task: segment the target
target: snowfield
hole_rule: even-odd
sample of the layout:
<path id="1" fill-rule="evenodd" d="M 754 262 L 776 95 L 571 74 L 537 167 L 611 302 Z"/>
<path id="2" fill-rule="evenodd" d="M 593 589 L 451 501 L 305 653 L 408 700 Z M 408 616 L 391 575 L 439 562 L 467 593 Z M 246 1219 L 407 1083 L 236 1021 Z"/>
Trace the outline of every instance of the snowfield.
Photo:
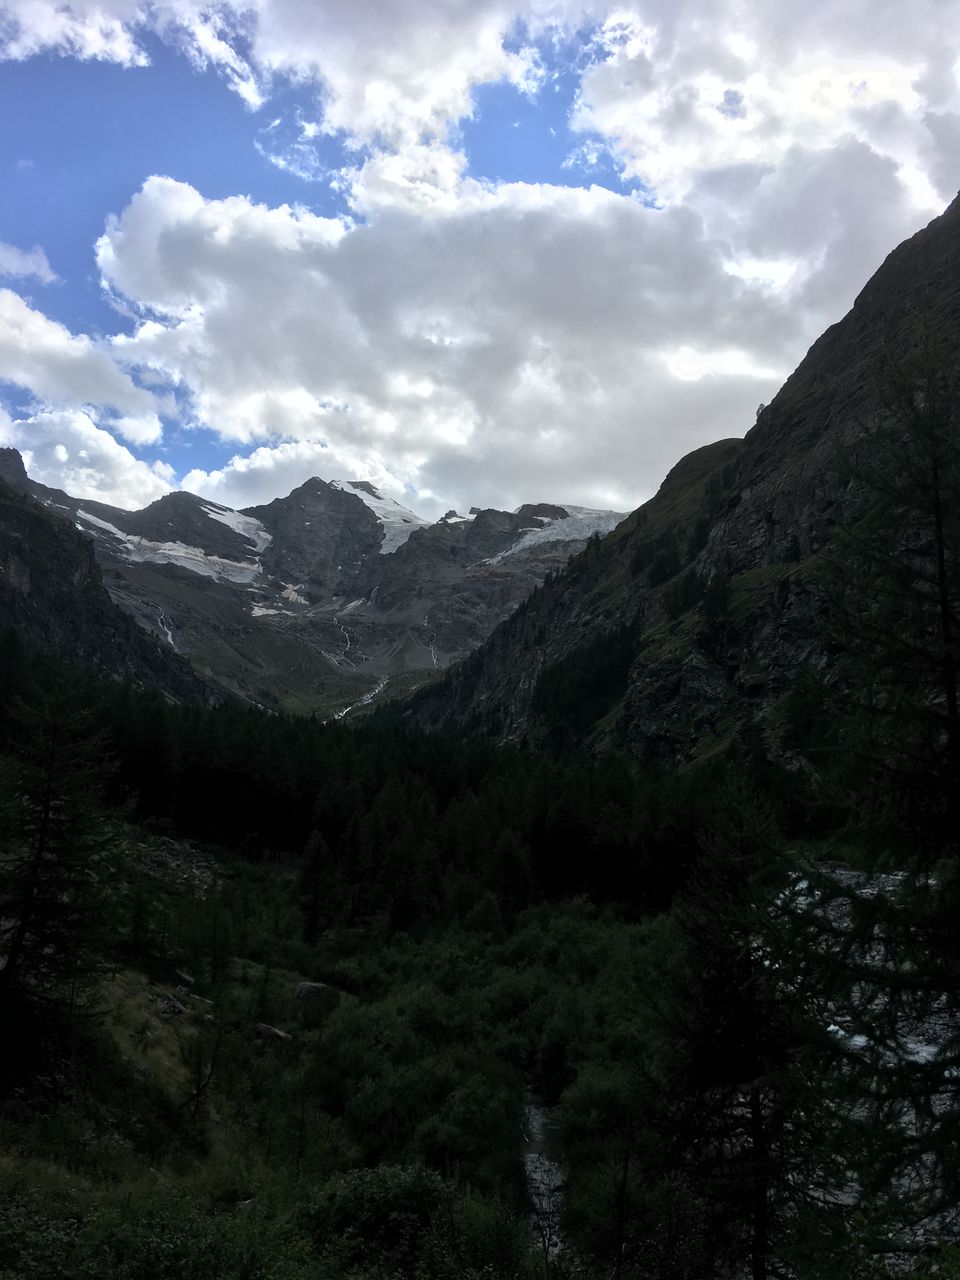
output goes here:
<path id="1" fill-rule="evenodd" d="M 144 562 L 174 565 L 217 580 L 238 583 L 251 583 L 260 573 L 260 561 L 237 562 L 206 554 L 201 549 L 178 542 L 155 542 L 140 536 L 127 534 L 105 521 L 80 509 L 77 513 L 82 520 L 112 535 L 119 543 L 118 552 L 125 559 L 134 563 Z"/>
<path id="2" fill-rule="evenodd" d="M 505 559 L 531 547 L 545 543 L 586 540 L 595 534 L 604 535 L 612 531 L 625 517 L 626 513 L 596 510 L 567 506 L 563 508 L 570 513 L 569 518 L 552 520 L 546 517 L 537 517 L 546 521 L 540 528 L 529 530 L 511 547 L 482 563 L 490 565 L 500 564 Z"/>
<path id="3" fill-rule="evenodd" d="M 256 518 L 244 515 L 232 509 L 209 505 L 203 505 L 202 510 L 211 518 L 225 525 L 253 543 L 257 555 L 261 554 L 272 541 L 272 536 Z"/>
<path id="4" fill-rule="evenodd" d="M 381 555 L 391 554 L 404 544 L 415 529 L 428 526 L 431 522 L 417 515 L 393 499 L 384 498 L 371 484 L 368 489 L 365 482 L 331 482 L 334 486 L 357 496 L 377 517 L 383 530 L 383 539 L 379 551 Z"/>

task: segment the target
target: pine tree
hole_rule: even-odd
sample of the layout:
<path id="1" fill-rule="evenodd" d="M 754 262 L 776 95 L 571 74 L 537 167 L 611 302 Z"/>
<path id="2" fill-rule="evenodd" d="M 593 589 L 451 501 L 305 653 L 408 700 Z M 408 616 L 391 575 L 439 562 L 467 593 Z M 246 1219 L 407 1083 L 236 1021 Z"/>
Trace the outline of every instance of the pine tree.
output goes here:
<path id="1" fill-rule="evenodd" d="M 802 959 L 785 951 L 787 937 L 779 928 L 777 907 L 784 879 L 771 817 L 745 780 L 734 775 L 716 795 L 714 822 L 692 882 L 672 916 L 673 947 L 665 950 L 648 996 L 653 1047 L 636 1126 L 648 1136 L 637 1177 L 652 1185 L 675 1181 L 692 1203 L 703 1206 L 701 1227 L 712 1254 L 710 1274 L 746 1268 L 754 1280 L 765 1280 L 785 1255 L 797 1225 L 808 1212 L 807 1187 L 823 1181 L 819 1143 L 818 1027 L 808 1023 L 808 977 Z"/>
<path id="2" fill-rule="evenodd" d="M 821 875 L 810 890 L 817 906 L 808 915 L 808 930 L 818 929 L 844 970 L 832 1020 L 843 1052 L 851 1131 L 858 1139 L 851 1180 L 858 1188 L 866 1252 L 889 1250 L 892 1238 L 904 1249 L 938 1229 L 940 1214 L 956 1200 L 960 1175 L 960 1092 L 956 1079 L 960 1061 L 960 955 L 956 941 L 960 847 L 960 413 L 957 375 L 921 326 L 914 351 L 903 359 L 890 354 L 883 374 L 882 407 L 876 419 L 844 452 L 841 469 L 857 512 L 851 526 L 841 529 L 824 577 L 824 637 L 837 658 L 828 694 L 839 714 L 846 764 L 836 767 L 854 833 L 869 835 L 872 849 L 896 874 L 878 870 Z"/>
<path id="3" fill-rule="evenodd" d="M 116 819 L 100 807 L 99 794 L 110 769 L 103 737 L 92 729 L 88 712 L 62 679 L 56 679 L 48 692 L 34 691 L 29 705 L 21 701 L 15 709 L 17 728 L 10 755 L 0 765 L 0 984 L 0 1006 L 7 1010 L 76 1011 L 88 1006 L 95 978 L 104 966 L 104 948 L 110 941 L 110 902 L 119 843 Z"/>
<path id="4" fill-rule="evenodd" d="M 300 874 L 300 903 L 302 914 L 302 935 L 305 942 L 312 946 L 316 944 L 323 929 L 335 921 L 346 905 L 346 888 L 341 874 L 321 833 L 315 829 L 310 834 L 304 851 Z"/>

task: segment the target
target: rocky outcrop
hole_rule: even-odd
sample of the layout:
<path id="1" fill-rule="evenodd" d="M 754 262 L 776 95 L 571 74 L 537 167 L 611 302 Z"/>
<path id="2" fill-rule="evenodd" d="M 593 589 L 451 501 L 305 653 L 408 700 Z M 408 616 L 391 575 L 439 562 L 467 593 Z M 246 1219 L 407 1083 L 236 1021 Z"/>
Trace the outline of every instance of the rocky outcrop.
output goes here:
<path id="1" fill-rule="evenodd" d="M 26 490 L 28 486 L 28 478 L 22 457 L 17 449 L 4 447 L 0 449 L 0 480 L 15 489 Z"/>
<path id="2" fill-rule="evenodd" d="M 259 519 L 273 538 L 263 557 L 263 570 L 285 583 L 293 584 L 314 603 L 355 590 L 367 560 L 379 552 L 383 532 L 374 513 L 356 494 L 346 492 L 341 486 L 312 478 L 284 497 L 263 506 L 245 509 L 244 514 Z"/>
<path id="3" fill-rule="evenodd" d="M 16 488 L 0 478 L 0 629 L 12 628 L 37 647 L 60 654 L 66 661 L 104 676 L 125 679 L 137 685 L 157 689 L 175 699 L 208 701 L 213 693 L 184 660 L 143 631 L 111 599 L 104 586 L 92 539 L 81 534 L 64 518 L 44 507 L 20 487 Z M 5 450 L 4 474 L 17 476 L 17 468 Z"/>

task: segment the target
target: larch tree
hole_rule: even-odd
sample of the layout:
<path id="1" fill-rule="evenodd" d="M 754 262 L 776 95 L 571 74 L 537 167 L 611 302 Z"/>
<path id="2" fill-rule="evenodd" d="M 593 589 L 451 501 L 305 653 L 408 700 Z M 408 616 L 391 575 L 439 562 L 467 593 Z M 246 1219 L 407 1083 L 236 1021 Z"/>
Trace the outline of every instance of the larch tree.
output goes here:
<path id="1" fill-rule="evenodd" d="M 824 574 L 823 637 L 835 657 L 828 696 L 841 726 L 839 741 L 846 758 L 833 772 L 848 807 L 851 835 L 877 853 L 882 864 L 825 877 L 816 888 L 817 912 L 847 970 L 846 993 L 836 1006 L 837 1032 L 846 1048 L 846 1073 L 863 1142 L 855 1180 L 873 1224 L 867 1249 L 922 1248 L 955 1204 L 960 1184 L 960 949 L 955 938 L 960 895 L 960 376 L 922 322 L 916 323 L 913 349 L 902 355 L 888 354 L 880 377 L 878 413 L 843 450 L 840 469 L 852 500 L 853 519 L 838 531 Z"/>

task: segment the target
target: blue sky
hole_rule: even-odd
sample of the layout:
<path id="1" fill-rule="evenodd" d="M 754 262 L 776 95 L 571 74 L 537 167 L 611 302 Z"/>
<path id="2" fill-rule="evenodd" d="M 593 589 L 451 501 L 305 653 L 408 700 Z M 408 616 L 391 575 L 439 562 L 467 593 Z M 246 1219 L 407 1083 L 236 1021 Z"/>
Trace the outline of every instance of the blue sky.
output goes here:
<path id="1" fill-rule="evenodd" d="M 774 0 L 753 10 L 695 0 L 677 6 L 503 3 L 267 0 L 211 13 L 193 0 L 168 0 L 140 11 L 129 4 L 0 0 L 0 300 L 0 439 L 25 449 L 38 479 L 132 506 L 183 483 L 235 504 L 272 497 L 322 468 L 345 479 L 367 476 L 427 514 L 452 506 L 554 499 L 622 508 L 641 500 L 685 449 L 742 430 L 820 330 L 839 316 L 889 248 L 938 212 L 960 181 L 960 86 L 940 35 L 954 0 L 919 0 L 909 21 L 887 0 L 822 3 L 815 42 L 798 18 L 783 40 L 785 16 Z"/>
<path id="2" fill-rule="evenodd" d="M 310 105 L 310 91 L 282 93 L 260 110 L 251 112 L 213 69 L 200 70 L 156 37 L 145 41 L 152 64 L 133 68 L 48 55 L 0 65 L 0 117 L 13 124 L 0 135 L 0 170 L 7 175 L 0 224 L 0 239 L 22 247 L 42 245 L 57 279 L 49 284 L 31 280 L 30 291 L 46 314 L 75 331 L 101 336 L 133 332 L 138 318 L 102 290 L 93 248 L 110 214 L 119 212 L 150 174 L 164 174 L 194 185 L 212 199 L 241 193 L 266 204 L 302 203 L 323 214 L 345 212 L 343 199 L 325 182 L 307 182 L 279 169 L 254 145 L 277 115 Z M 230 451 L 213 432 L 190 432 L 191 466 L 200 457 L 211 463 Z M 342 163 L 342 151 L 333 140 L 320 139 L 316 148 L 334 167 Z M 175 466 L 180 457 L 175 446 L 167 456 Z"/>
<path id="3" fill-rule="evenodd" d="M 9 125 L 0 136 L 0 171 L 7 175 L 0 224 L 0 239 L 21 247 L 42 246 L 58 279 L 48 284 L 31 280 L 29 292 L 46 314 L 74 331 L 100 336 L 134 332 L 137 314 L 118 304 L 102 288 L 93 248 L 110 214 L 118 212 L 151 174 L 167 175 L 195 186 L 213 200 L 241 193 L 268 205 L 303 204 L 322 214 L 346 213 L 344 199 L 324 181 L 307 182 L 275 166 L 256 146 L 277 116 L 288 117 L 277 130 L 287 134 L 289 118 L 304 110 L 315 112 L 316 91 L 290 87 L 257 111 L 251 111 L 212 68 L 201 70 L 156 37 L 143 41 L 151 61 L 145 68 L 43 55 L 24 62 L 0 62 L 0 115 Z M 179 471 L 198 466 L 215 466 L 234 451 L 211 430 L 180 430 L 176 419 L 164 414 L 167 439 L 165 459 Z M 334 139 L 319 138 L 314 145 L 319 156 L 333 168 L 343 164 L 343 150 Z M 0 386 L 7 403 L 22 409 L 27 402 L 14 385 Z M 152 450 L 131 446 L 137 456 L 148 457 Z"/>
<path id="4" fill-rule="evenodd" d="M 298 204 L 324 216 L 349 216 L 349 202 L 328 178 L 363 154 L 338 136 L 316 135 L 305 146 L 318 168 L 314 178 L 288 172 L 269 159 L 302 139 L 300 122 L 318 119 L 318 86 L 281 82 L 264 105 L 253 111 L 230 89 L 215 67 L 200 68 L 156 36 L 142 40 L 150 66 L 129 67 L 46 54 L 26 61 L 0 63 L 0 115 L 12 125 L 0 137 L 0 168 L 8 177 L 0 225 L 0 239 L 18 246 L 42 245 L 57 279 L 51 283 L 31 282 L 30 292 L 47 315 L 75 331 L 103 337 L 134 331 L 139 317 L 102 290 L 93 248 L 110 214 L 120 211 L 151 174 L 165 175 L 194 186 L 211 200 L 242 194 L 267 205 Z M 597 183 L 622 192 L 640 189 L 637 182 L 623 182 L 612 158 L 602 150 L 592 163 L 580 153 L 585 137 L 570 130 L 570 116 L 579 81 L 573 67 L 591 38 L 583 31 L 558 50 L 546 43 L 539 48 L 546 80 L 535 94 L 501 82 L 473 89 L 473 115 L 450 130 L 467 157 L 467 175 L 494 183 L 546 183 L 574 187 Z M 200 426 L 181 431 L 176 415 L 165 414 L 166 459 L 178 472 L 221 464 L 233 451 L 232 444 Z M 6 403 L 22 412 L 29 402 L 12 383 L 3 388 Z M 148 457 L 150 449 L 131 446 L 137 456 Z"/>

